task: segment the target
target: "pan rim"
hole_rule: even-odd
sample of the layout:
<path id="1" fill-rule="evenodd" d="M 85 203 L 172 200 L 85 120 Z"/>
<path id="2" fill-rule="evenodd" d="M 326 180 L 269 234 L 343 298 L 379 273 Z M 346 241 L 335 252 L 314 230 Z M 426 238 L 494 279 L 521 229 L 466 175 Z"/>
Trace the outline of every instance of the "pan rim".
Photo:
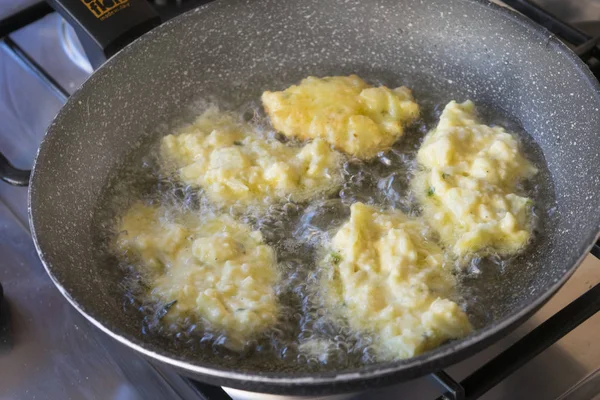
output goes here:
<path id="1" fill-rule="evenodd" d="M 72 297 L 58 280 L 47 261 L 37 234 L 32 203 L 36 190 L 38 161 L 43 158 L 47 142 L 52 136 L 52 129 L 57 119 L 68 106 L 62 108 L 49 127 L 35 157 L 28 196 L 28 212 L 31 235 L 37 252 L 44 267 L 54 284 L 71 305 L 91 323 L 114 339 L 148 357 L 182 370 L 201 375 L 202 379 L 214 383 L 244 390 L 253 385 L 264 391 L 278 392 L 284 387 L 304 386 L 315 387 L 333 385 L 352 382 L 360 382 L 398 377 L 397 382 L 414 378 L 445 368 L 466 358 L 473 353 L 481 350 L 497 340 L 499 336 L 512 330 L 546 303 L 570 277 L 588 254 L 593 245 L 600 237 L 600 232 L 590 235 L 585 242 L 585 251 L 566 268 L 564 274 L 560 279 L 543 289 L 543 294 L 520 310 L 478 331 L 464 339 L 450 343 L 419 356 L 408 359 L 359 367 L 341 372 L 283 373 L 238 372 L 215 367 L 204 366 L 175 358 L 167 352 L 161 352 L 150 349 L 143 341 L 114 332 L 106 325 L 99 321 Z M 600 98 L 600 84 L 581 60 L 563 43 L 543 27 L 516 12 L 485 0 L 458 0 L 487 8 L 521 25 L 537 36 L 543 36 L 556 52 L 561 53 L 577 67 L 581 75 Z M 123 52 L 148 40 L 161 33 L 164 28 L 178 23 L 181 18 L 210 9 L 216 2 L 212 2 L 185 13 L 161 25 L 124 48 L 108 60 L 98 71 L 110 64 Z M 72 95 L 67 104 L 76 101 L 85 83 Z M 341 392 L 349 390 L 338 387 L 334 392 Z"/>

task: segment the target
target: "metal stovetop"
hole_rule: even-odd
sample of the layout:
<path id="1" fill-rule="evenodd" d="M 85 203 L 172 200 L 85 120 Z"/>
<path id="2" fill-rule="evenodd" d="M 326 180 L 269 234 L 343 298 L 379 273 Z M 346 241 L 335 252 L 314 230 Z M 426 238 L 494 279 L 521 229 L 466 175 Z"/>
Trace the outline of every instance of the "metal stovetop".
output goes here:
<path id="1" fill-rule="evenodd" d="M 66 302 L 47 276 L 37 256 L 31 239 L 27 219 L 27 189 L 11 187 L 0 182 L 0 281 L 4 286 L 9 312 L 3 309 L 0 325 L 0 399 L 199 399 L 198 394 L 170 369 L 153 365 L 93 327 Z M 483 399 L 550 399 L 558 397 L 580 380 L 600 367 L 600 345 L 597 340 L 600 329 L 600 314 L 590 319 L 488 393 Z M 34 78 L 14 59 L 0 48 L 0 148 L 13 163 L 24 168 L 30 166 L 45 129 L 64 101 L 50 92 Z M 52 14 L 12 35 L 13 39 L 32 55 L 70 93 L 89 76 L 89 71 L 73 62 L 66 53 L 74 50 L 61 41 L 61 35 L 68 31 L 58 16 Z M 563 288 L 542 310 L 510 336 L 479 354 L 447 370 L 456 380 L 464 377 L 572 300 L 600 281 L 600 262 L 590 256 Z M 354 399 L 435 399 L 440 391 L 423 378 L 411 382 L 358 395 Z M 600 20 L 600 5 L 592 0 L 586 13 L 573 8 L 574 2 L 538 0 L 550 7 L 562 7 L 572 20 L 588 26 L 591 20 Z M 0 1 L 0 17 L 17 9 L 16 2 Z"/>

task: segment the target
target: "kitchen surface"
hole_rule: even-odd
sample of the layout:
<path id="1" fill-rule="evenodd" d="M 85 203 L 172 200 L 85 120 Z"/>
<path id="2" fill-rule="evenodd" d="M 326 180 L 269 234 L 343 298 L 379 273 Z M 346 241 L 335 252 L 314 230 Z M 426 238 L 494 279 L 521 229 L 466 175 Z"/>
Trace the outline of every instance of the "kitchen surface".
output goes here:
<path id="1" fill-rule="evenodd" d="M 30 235 L 27 217 L 27 190 L 0 182 L 0 282 L 4 289 L 4 301 L 0 307 L 0 399 L 112 399 L 116 400 L 151 399 L 203 399 L 202 394 L 170 368 L 153 364 L 96 329 L 71 307 L 51 282 L 39 260 Z M 13 42 L 46 70 L 67 95 L 71 93 L 91 74 L 92 70 L 71 27 L 54 12 L 10 35 L 10 41 L 0 42 L 0 149 L 16 167 L 29 168 L 45 130 L 66 99 L 65 93 L 50 90 L 28 70 L 26 65 L 7 50 Z M 481 399 L 600 399 L 600 314 L 599 312 L 484 395 Z M 600 282 L 600 261 L 589 254 L 577 271 L 557 295 L 532 318 L 510 335 L 488 349 L 446 370 L 456 381 L 465 377 L 589 289 Z M 600 2 L 593 0 L 537 0 L 535 3 L 591 36 L 600 35 Z M 427 377 L 397 385 L 357 394 L 351 399 L 436 399 L 442 392 Z M 30 0 L 0 1 L 0 19 L 35 3 Z M 171 16 L 177 13 L 178 7 L 191 7 L 202 2 L 185 1 L 171 2 L 166 0 L 158 4 Z"/>

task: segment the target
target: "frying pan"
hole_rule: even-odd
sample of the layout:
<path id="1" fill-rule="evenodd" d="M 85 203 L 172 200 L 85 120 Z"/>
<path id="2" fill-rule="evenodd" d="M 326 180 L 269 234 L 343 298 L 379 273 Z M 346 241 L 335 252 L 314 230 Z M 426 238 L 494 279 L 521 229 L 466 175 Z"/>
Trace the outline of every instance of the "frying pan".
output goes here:
<path id="1" fill-rule="evenodd" d="M 55 1 L 56 8 L 92 38 L 110 58 L 76 91 L 53 121 L 39 149 L 29 184 L 29 208 L 31 229 L 38 253 L 52 280 L 70 303 L 96 326 L 119 341 L 153 359 L 174 366 L 183 373 L 208 383 L 259 392 L 288 393 L 330 393 L 354 390 L 410 379 L 453 364 L 480 350 L 507 334 L 542 306 L 570 276 L 597 239 L 600 223 L 600 181 L 596 168 L 600 163 L 600 86 L 583 63 L 555 37 L 519 15 L 481 0 L 374 0 L 370 1 L 300 0 L 220 0 L 187 13 L 150 30 L 159 22 L 143 0 L 104 0 L 103 15 L 92 8 L 103 2 L 89 0 Z M 181 115 L 197 99 L 217 97 L 235 105 L 258 97 L 264 89 L 280 89 L 309 75 L 343 75 L 352 73 L 381 80 L 391 86 L 408 85 L 429 114 L 435 115 L 433 103 L 471 99 L 483 109 L 499 110 L 526 131 L 547 174 L 538 179 L 548 179 L 544 201 L 539 205 L 542 218 L 537 242 L 508 270 L 473 283 L 471 294 L 488 317 L 472 335 L 411 359 L 336 370 L 295 371 L 252 368 L 205 352 L 187 352 L 184 348 L 141 333 L 139 321 L 122 311 L 121 273 L 94 251 L 94 213 L 111 172 L 125 160 L 140 140 Z M 16 171 L 3 158 L 0 172 L 14 184 L 26 184 L 27 173 Z M 126 46 L 134 37 L 150 31 Z M 98 65 L 99 54 L 91 58 Z"/>

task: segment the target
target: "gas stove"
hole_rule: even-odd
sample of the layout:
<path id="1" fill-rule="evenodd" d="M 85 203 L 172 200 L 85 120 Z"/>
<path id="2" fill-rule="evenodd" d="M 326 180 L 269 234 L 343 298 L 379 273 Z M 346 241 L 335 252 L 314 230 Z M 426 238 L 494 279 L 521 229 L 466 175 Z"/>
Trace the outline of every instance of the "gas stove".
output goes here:
<path id="1" fill-rule="evenodd" d="M 248 398 L 246 393 L 212 387 L 188 380 L 169 367 L 153 364 L 94 328 L 65 301 L 45 273 L 32 243 L 27 220 L 27 190 L 0 183 L 0 282 L 4 287 L 4 300 L 0 305 L 0 399 L 209 399 Z M 436 374 L 400 384 L 344 397 L 355 399 L 436 399 L 443 395 L 453 399 L 600 399 L 600 345 L 597 341 L 600 324 L 599 302 L 600 292 L 600 261 L 589 256 L 574 275 L 551 301 L 515 332 L 479 354 Z M 0 1 L 0 150 L 18 167 L 29 168 L 47 126 L 71 93 L 91 74 L 92 68 L 72 28 L 46 5 L 35 0 Z M 600 78 L 598 43 L 590 39 L 600 34 L 600 3 L 596 0 L 506 0 L 502 3 L 523 13 L 568 42 Z M 153 0 L 153 4 L 165 20 L 209 0 Z M 254 399 L 269 400 L 272 396 L 256 393 Z"/>

